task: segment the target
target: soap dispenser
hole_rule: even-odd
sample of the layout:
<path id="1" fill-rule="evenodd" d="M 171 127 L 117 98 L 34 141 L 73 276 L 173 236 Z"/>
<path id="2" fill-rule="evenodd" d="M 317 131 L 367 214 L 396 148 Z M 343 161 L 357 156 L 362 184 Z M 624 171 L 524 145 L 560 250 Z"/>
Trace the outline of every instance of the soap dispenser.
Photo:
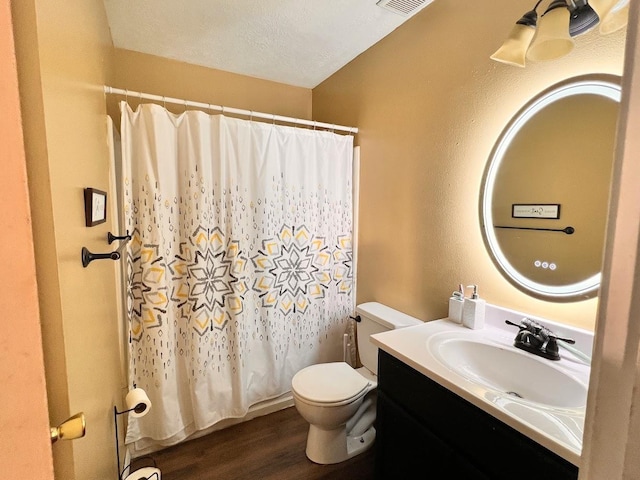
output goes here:
<path id="1" fill-rule="evenodd" d="M 464 299 L 464 289 L 461 283 L 458 291 L 454 291 L 449 299 L 449 307 L 448 316 L 449 320 L 453 322 L 458 324 L 462 323 L 462 319 Z"/>
<path id="2" fill-rule="evenodd" d="M 485 312 L 486 301 L 479 298 L 477 285 L 471 285 L 466 288 L 473 288 L 473 291 L 470 297 L 465 297 L 463 304 L 462 324 L 466 327 L 472 329 L 480 329 L 484 328 Z"/>

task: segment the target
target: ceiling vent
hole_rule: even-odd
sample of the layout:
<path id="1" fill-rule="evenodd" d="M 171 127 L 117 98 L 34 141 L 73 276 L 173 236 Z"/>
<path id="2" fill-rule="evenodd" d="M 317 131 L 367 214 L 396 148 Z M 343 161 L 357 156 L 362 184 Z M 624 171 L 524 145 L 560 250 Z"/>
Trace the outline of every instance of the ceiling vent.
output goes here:
<path id="1" fill-rule="evenodd" d="M 405 16 L 411 15 L 432 1 L 433 0 L 378 0 L 377 5 L 383 8 L 398 14 Z"/>

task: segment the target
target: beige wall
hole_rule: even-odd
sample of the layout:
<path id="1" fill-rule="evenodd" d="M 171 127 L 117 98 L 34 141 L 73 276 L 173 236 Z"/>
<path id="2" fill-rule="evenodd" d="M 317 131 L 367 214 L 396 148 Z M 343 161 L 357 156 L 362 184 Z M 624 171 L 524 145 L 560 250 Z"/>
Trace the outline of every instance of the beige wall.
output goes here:
<path id="1" fill-rule="evenodd" d="M 451 0 L 432 3 L 402 26 L 313 90 L 313 119 L 360 127 L 356 143 L 361 146 L 361 173 L 358 284 L 358 302 L 376 300 L 426 320 L 447 316 L 447 299 L 459 283 L 479 285 L 480 296 L 493 303 L 590 329 L 594 328 L 597 299 L 561 304 L 537 300 L 517 290 L 497 272 L 483 244 L 478 213 L 480 182 L 492 145 L 511 116 L 534 94 L 568 77 L 592 72 L 622 74 L 624 30 L 603 38 L 595 31 L 577 38 L 575 49 L 568 57 L 552 62 L 532 64 L 522 69 L 492 62 L 489 58 L 524 12 L 532 8 L 528 0 L 497 0 L 489 2 Z"/>
<path id="2" fill-rule="evenodd" d="M 2 140 L 0 160 L 3 182 L 0 192 L 0 224 L 5 231 L 0 238 L 0 262 L 4 273 L 0 278 L 0 329 L 0 383 L 2 387 L 0 395 L 2 435 L 0 435 L 0 455 L 3 478 L 36 478 L 44 480 L 53 479 L 53 466 L 50 440 L 42 346 L 30 212 L 16 69 L 9 0 L 0 0 L 0 103 L 3 107 L 3 114 L 0 118 L 0 136 Z"/>
<path id="3" fill-rule="evenodd" d="M 78 411 L 86 412 L 87 437 L 71 442 L 57 442 L 53 448 L 56 479 L 114 478 L 116 466 L 112 409 L 114 405 L 121 405 L 126 381 L 121 374 L 115 282 L 115 263 L 97 260 L 84 269 L 80 260 L 80 249 L 84 246 L 97 253 L 111 250 L 105 239 L 108 231 L 116 232 L 111 222 L 115 212 L 109 210 L 107 223 L 91 228 L 84 226 L 83 188 L 88 187 L 109 191 L 109 162 L 107 144 L 106 102 L 102 86 L 106 84 L 133 90 L 302 118 L 311 118 L 311 91 L 120 50 L 113 50 L 102 0 L 76 1 L 26 0 L 12 3 L 22 105 L 24 113 L 25 138 L 36 255 L 50 419 L 51 424 L 57 424 Z M 109 97 L 109 111 L 117 116 L 116 100 Z"/>
<path id="4" fill-rule="evenodd" d="M 130 90 L 205 103 L 306 119 L 310 119 L 312 111 L 311 104 L 312 95 L 309 89 L 291 86 L 165 59 L 141 53 L 115 48 L 113 73 L 110 86 Z M 119 125 L 119 115 L 116 103 L 125 97 L 110 95 L 108 99 L 109 113 Z M 177 113 L 184 111 L 184 106 L 167 104 L 167 108 Z M 138 99 L 133 94 L 128 98 L 133 105 L 137 105 Z"/>
<path id="5" fill-rule="evenodd" d="M 49 403 L 50 422 L 55 425 L 78 411 L 86 412 L 87 437 L 71 442 L 57 442 L 53 449 L 56 478 L 76 479 L 113 477 L 115 454 L 111 410 L 123 387 L 119 372 L 114 299 L 115 294 L 113 265 L 106 262 L 95 264 L 84 270 L 80 261 L 80 249 L 85 245 L 92 251 L 107 250 L 106 237 L 109 223 L 88 230 L 84 225 L 83 187 L 107 189 L 108 167 L 104 97 L 101 88 L 108 72 L 111 40 L 101 0 L 56 2 L 41 0 L 13 2 L 20 83 L 24 114 L 26 148 L 32 209 Z"/>

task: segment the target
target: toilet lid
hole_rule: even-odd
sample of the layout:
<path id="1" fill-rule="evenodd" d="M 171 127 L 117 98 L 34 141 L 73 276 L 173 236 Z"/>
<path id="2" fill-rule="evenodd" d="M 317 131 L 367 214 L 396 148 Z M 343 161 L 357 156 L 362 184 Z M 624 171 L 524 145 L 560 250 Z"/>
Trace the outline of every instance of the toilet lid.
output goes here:
<path id="1" fill-rule="evenodd" d="M 292 378 L 292 387 L 298 396 L 320 403 L 332 403 L 341 402 L 358 396 L 370 386 L 370 382 L 351 367 L 345 361 L 312 365 L 302 369 Z"/>

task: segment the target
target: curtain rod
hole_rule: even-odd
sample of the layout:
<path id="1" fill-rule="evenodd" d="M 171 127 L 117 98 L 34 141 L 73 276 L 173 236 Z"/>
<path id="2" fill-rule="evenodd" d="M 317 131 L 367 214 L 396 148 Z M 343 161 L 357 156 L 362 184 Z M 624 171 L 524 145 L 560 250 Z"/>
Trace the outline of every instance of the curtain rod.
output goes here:
<path id="1" fill-rule="evenodd" d="M 303 125 L 324 128 L 331 130 L 336 130 L 345 131 L 353 134 L 358 133 L 358 128 L 313 121 L 273 114 L 258 112 L 242 109 L 180 99 L 116 88 L 104 85 L 104 93 L 111 94 L 129 96 L 166 103 L 178 104 L 187 107 L 194 107 L 211 110 L 219 111 L 223 113 L 229 113 L 265 119 L 282 122 L 291 123 L 295 125 Z"/>

